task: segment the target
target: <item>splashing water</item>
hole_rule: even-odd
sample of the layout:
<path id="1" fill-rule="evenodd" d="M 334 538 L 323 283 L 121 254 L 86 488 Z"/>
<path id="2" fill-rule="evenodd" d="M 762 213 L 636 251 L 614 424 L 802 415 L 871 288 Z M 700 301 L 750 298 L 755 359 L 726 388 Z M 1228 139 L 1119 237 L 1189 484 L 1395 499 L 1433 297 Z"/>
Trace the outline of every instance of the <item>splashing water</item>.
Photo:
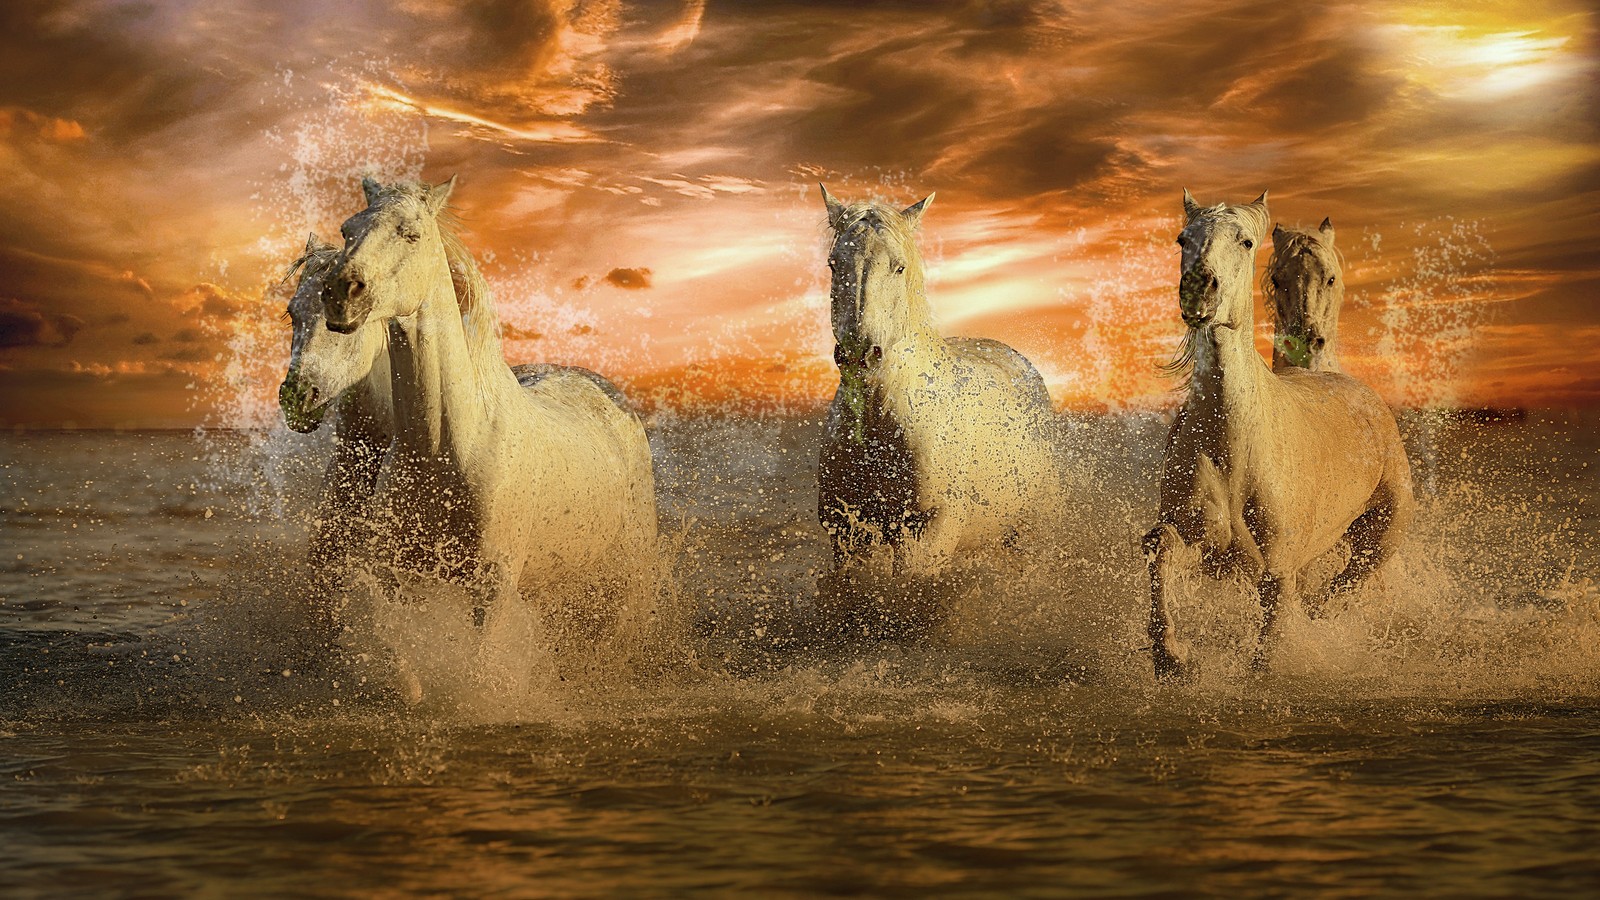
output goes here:
<path id="1" fill-rule="evenodd" d="M 304 551 L 330 435 L 288 433 L 261 387 L 280 378 L 288 337 L 274 317 L 283 295 L 268 282 L 234 290 L 261 299 L 228 327 L 228 372 L 206 398 L 217 418 L 201 435 L 35 434 L 0 439 L 8 559 L 0 571 L 0 736 L 7 748 L 0 885 L 202 893 L 243 880 L 260 892 L 370 891 L 596 893 L 738 888 L 777 893 L 904 891 L 1148 893 L 1176 889 L 1239 893 L 1383 883 L 1443 893 L 1550 891 L 1593 880 L 1594 725 L 1600 710 L 1600 528 L 1592 511 L 1600 453 L 1593 417 L 1536 416 L 1496 426 L 1424 411 L 1401 421 L 1422 489 L 1415 533 L 1383 577 L 1312 618 L 1291 615 L 1267 676 L 1244 675 L 1259 611 L 1247 586 L 1197 579 L 1178 612 L 1201 664 L 1195 684 L 1158 687 L 1145 649 L 1146 575 L 1137 540 L 1153 518 L 1165 414 L 1131 408 L 1061 419 L 1068 501 L 1040 544 L 967 563 L 940 621 L 917 640 L 877 643 L 824 641 L 815 583 L 830 561 L 814 511 L 819 412 L 798 402 L 778 416 L 728 404 L 704 415 L 658 411 L 652 430 L 664 540 L 657 560 L 667 586 L 650 620 L 558 656 L 549 622 L 516 608 L 479 630 L 460 589 L 412 579 L 327 655 L 310 629 Z M 260 185 L 263 260 L 292 257 L 309 222 L 326 229 L 351 210 L 356 176 L 416 177 L 429 151 L 423 118 L 287 75 L 284 89 L 304 98 L 304 125 L 280 134 L 288 176 Z M 1429 378 L 1386 372 L 1411 406 L 1454 403 L 1483 305 L 1452 312 L 1450 297 L 1481 296 L 1488 245 L 1470 224 L 1419 228 L 1414 257 L 1365 278 L 1386 287 L 1351 298 L 1375 316 L 1370 336 L 1386 356 L 1418 353 L 1434 361 Z M 1158 350 L 1174 333 L 1165 288 L 1138 293 L 1171 270 L 1155 236 L 1098 275 L 1085 301 L 1090 320 L 1070 384 L 1135 397 L 1150 375 L 1108 349 L 1131 341 Z M 542 279 L 532 258 L 483 260 L 502 307 L 556 335 L 538 350 L 612 363 L 643 346 L 596 335 L 582 304 Z M 825 291 L 803 290 L 792 320 L 823 335 Z M 422 705 L 405 703 L 408 679 L 422 689 Z M 358 573 L 355 590 L 385 594 Z"/>

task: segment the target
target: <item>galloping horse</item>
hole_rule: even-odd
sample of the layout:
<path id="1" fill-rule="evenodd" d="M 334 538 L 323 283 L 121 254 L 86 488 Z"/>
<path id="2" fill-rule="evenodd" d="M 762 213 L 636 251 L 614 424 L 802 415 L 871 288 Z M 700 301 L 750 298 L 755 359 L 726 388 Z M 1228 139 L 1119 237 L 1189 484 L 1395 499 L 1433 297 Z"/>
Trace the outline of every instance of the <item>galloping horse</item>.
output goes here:
<path id="1" fill-rule="evenodd" d="M 327 328 L 340 334 L 373 334 L 383 351 L 365 360 L 358 354 L 316 359 L 315 371 L 331 385 L 362 379 L 379 357 L 388 363 L 394 435 L 372 504 L 382 545 L 400 568 L 453 581 L 472 588 L 479 617 L 520 599 L 541 605 L 556 596 L 568 601 L 651 574 L 657 527 L 651 455 L 642 424 L 609 383 L 590 372 L 564 367 L 526 367 L 515 373 L 504 364 L 492 299 L 474 261 L 452 232 L 445 203 L 455 182 L 380 184 L 367 178 L 362 184 L 369 206 L 343 224 L 345 246 L 327 274 L 323 302 Z M 638 599 L 636 583 L 618 600 Z"/>
<path id="2" fill-rule="evenodd" d="M 332 588 L 343 582 L 343 571 L 361 531 L 359 520 L 371 501 L 384 457 L 393 438 L 393 416 L 385 345 L 376 329 L 352 335 L 335 334 L 325 328 L 321 294 L 340 249 L 312 235 L 288 274 L 301 276 L 283 317 L 292 324 L 291 357 L 279 394 L 279 405 L 287 427 L 304 434 L 319 429 L 328 411 L 336 410 L 335 446 L 321 483 L 308 554 L 318 594 L 310 605 L 313 617 L 330 630 L 337 625 L 325 603 Z M 322 361 L 340 361 L 330 372 Z"/>
<path id="3" fill-rule="evenodd" d="M 819 519 L 832 539 L 835 577 L 884 547 L 892 551 L 894 573 L 915 578 L 940 574 L 959 550 L 1014 540 L 1038 513 L 1053 511 L 1059 492 L 1059 471 L 1048 432 L 1053 412 L 1043 379 L 1023 355 L 996 340 L 941 337 L 935 329 L 924 291 L 923 268 L 914 235 L 932 196 L 902 210 L 875 203 L 842 204 L 821 188 L 834 238 L 828 263 L 832 271 L 831 318 L 840 383 L 827 414 L 819 471 Z"/>
<path id="4" fill-rule="evenodd" d="M 1177 241 L 1182 249 L 1179 307 L 1188 330 L 1176 362 L 1191 367 L 1187 397 L 1169 433 L 1161 472 L 1159 521 L 1143 539 L 1151 582 L 1149 627 L 1155 671 L 1161 679 L 1182 676 L 1188 663 L 1189 643 L 1179 637 L 1173 613 L 1172 578 L 1178 567 L 1201 566 L 1212 575 L 1241 570 L 1255 581 L 1264 618 L 1252 665 L 1263 668 L 1283 603 L 1298 603 L 1297 579 L 1304 568 L 1343 538 L 1351 543 L 1352 559 L 1334 580 L 1334 591 L 1348 590 L 1392 556 L 1405 534 L 1414 510 L 1410 468 L 1391 411 L 1371 389 L 1346 375 L 1292 368 L 1273 373 L 1254 348 L 1251 285 L 1256 248 L 1267 232 L 1266 194 L 1249 204 L 1201 207 L 1184 191 L 1186 223 Z"/>

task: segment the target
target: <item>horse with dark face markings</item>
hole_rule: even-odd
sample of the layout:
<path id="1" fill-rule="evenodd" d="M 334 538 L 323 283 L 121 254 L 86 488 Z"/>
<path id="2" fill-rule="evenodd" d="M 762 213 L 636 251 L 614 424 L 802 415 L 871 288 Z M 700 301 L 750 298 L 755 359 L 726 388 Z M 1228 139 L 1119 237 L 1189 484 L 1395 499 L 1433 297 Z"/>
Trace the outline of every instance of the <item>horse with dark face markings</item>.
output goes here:
<path id="1" fill-rule="evenodd" d="M 1272 233 L 1273 251 L 1262 277 L 1262 286 L 1267 298 L 1267 308 L 1274 324 L 1273 365 L 1275 370 L 1293 366 L 1318 371 L 1338 372 L 1338 320 L 1344 297 L 1344 281 L 1340 256 L 1334 245 L 1334 227 L 1326 217 L 1316 230 L 1275 226 Z"/>
<path id="2" fill-rule="evenodd" d="M 1181 677 L 1189 663 L 1189 645 L 1178 633 L 1171 585 L 1178 569 L 1202 566 L 1210 572 L 1242 571 L 1255 581 L 1264 618 L 1252 665 L 1264 668 L 1283 604 L 1299 602 L 1297 580 L 1306 567 L 1342 540 L 1350 541 L 1352 559 L 1334 580 L 1333 589 L 1341 592 L 1366 578 L 1397 550 L 1415 510 L 1410 469 L 1391 410 L 1370 388 L 1345 375 L 1291 367 L 1274 374 L 1254 349 L 1251 286 L 1255 251 L 1267 230 L 1266 194 L 1251 204 L 1202 207 L 1185 191 L 1179 307 L 1188 330 L 1177 361 L 1191 367 L 1187 397 L 1168 435 L 1161 476 L 1159 520 L 1143 540 L 1151 582 L 1149 632 L 1156 675 L 1164 679 Z"/>
<path id="3" fill-rule="evenodd" d="M 351 335 L 335 334 L 324 327 L 322 294 L 340 250 L 311 233 L 302 256 L 291 266 L 290 277 L 299 272 L 299 281 L 283 316 L 292 324 L 290 363 L 279 391 L 280 409 L 287 427 L 299 433 L 317 431 L 331 410 L 335 413 L 335 446 L 322 480 L 308 555 L 314 578 L 315 595 L 310 603 L 312 617 L 329 633 L 337 628 L 336 612 L 328 606 L 343 581 L 344 570 L 362 535 L 361 519 L 369 505 L 385 455 L 393 438 L 393 417 L 385 343 L 377 330 Z"/>
<path id="4" fill-rule="evenodd" d="M 827 414 L 819 474 L 819 519 L 833 541 L 834 568 L 821 584 L 825 600 L 842 578 L 884 549 L 891 553 L 893 572 L 903 580 L 925 578 L 943 573 L 957 552 L 1013 540 L 1042 514 L 1052 514 L 1059 500 L 1059 469 L 1050 436 L 1054 415 L 1043 379 L 1023 355 L 996 340 L 941 337 L 935 329 L 924 292 L 922 263 L 913 235 L 932 198 L 900 210 L 874 203 L 841 204 L 822 188 L 833 239 L 828 263 L 832 270 L 831 315 L 840 384 Z"/>

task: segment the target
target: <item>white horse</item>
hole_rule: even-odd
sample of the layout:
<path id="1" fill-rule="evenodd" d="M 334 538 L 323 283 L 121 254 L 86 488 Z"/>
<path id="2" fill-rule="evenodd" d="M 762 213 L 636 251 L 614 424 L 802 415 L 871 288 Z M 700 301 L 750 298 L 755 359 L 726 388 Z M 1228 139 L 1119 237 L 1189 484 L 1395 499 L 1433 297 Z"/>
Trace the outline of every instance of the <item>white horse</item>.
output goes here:
<path id="1" fill-rule="evenodd" d="M 335 611 L 325 605 L 341 583 L 353 550 L 364 539 L 363 518 L 368 512 L 384 458 L 395 436 L 385 329 L 376 327 L 360 329 L 347 336 L 326 329 L 322 298 L 326 279 L 339 255 L 339 248 L 311 233 L 301 256 L 290 266 L 289 277 L 300 276 L 283 316 L 292 326 L 290 362 L 279 391 L 280 410 L 289 429 L 307 434 L 320 428 L 330 410 L 335 414 L 335 445 L 320 486 L 308 556 L 319 594 L 312 598 L 312 615 L 325 627 L 336 628 Z M 613 385 L 586 369 L 547 364 L 527 364 L 510 369 L 526 387 L 554 374 L 573 373 L 594 379 L 620 403 L 626 404 Z"/>
<path id="2" fill-rule="evenodd" d="M 1338 320 L 1344 297 L 1344 282 L 1340 257 L 1334 245 L 1335 232 L 1330 219 L 1325 218 L 1316 230 L 1274 227 L 1272 234 L 1273 250 L 1261 281 L 1267 300 L 1267 308 L 1275 327 L 1273 342 L 1273 366 L 1275 370 L 1293 366 L 1318 371 L 1338 372 Z"/>
<path id="3" fill-rule="evenodd" d="M 832 271 L 831 317 L 840 382 L 827 415 L 819 470 L 819 518 L 833 541 L 834 580 L 881 547 L 890 548 L 895 573 L 918 578 L 941 573 L 960 550 L 1012 541 L 1039 513 L 1053 510 L 1059 491 L 1059 472 L 1049 433 L 1053 413 L 1044 381 L 1028 359 L 996 340 L 941 337 L 934 326 L 924 290 L 923 265 L 913 236 L 933 196 L 902 211 L 876 203 L 841 204 L 821 188 L 834 238 L 828 263 Z"/>
<path id="4" fill-rule="evenodd" d="M 1304 567 L 1347 538 L 1353 555 L 1332 586 L 1338 592 L 1362 580 L 1393 554 L 1403 538 L 1414 511 L 1410 468 L 1391 411 L 1371 389 L 1346 375 L 1292 368 L 1273 373 L 1254 348 L 1251 286 L 1256 248 L 1267 232 L 1266 194 L 1251 204 L 1201 207 L 1184 191 L 1186 224 L 1178 239 L 1183 254 L 1178 306 L 1189 329 L 1175 364 L 1192 366 L 1186 399 L 1168 435 L 1161 478 L 1159 521 L 1143 540 L 1152 585 L 1149 632 L 1157 677 L 1170 678 L 1185 674 L 1190 644 L 1179 637 L 1173 614 L 1172 582 L 1178 566 L 1200 566 L 1213 575 L 1240 570 L 1255 580 L 1264 617 L 1253 664 L 1262 668 L 1282 604 L 1298 602 L 1297 579 Z"/>
<path id="5" fill-rule="evenodd" d="M 474 261 L 452 232 L 444 205 L 455 182 L 380 185 L 368 178 L 362 182 L 369 206 L 343 224 L 345 246 L 327 276 L 323 302 L 327 328 L 343 334 L 375 333 L 389 368 L 394 434 L 373 502 L 382 544 L 400 568 L 465 584 L 476 594 L 475 615 L 493 614 L 521 597 L 540 605 L 582 603 L 607 589 L 622 604 L 640 599 L 641 579 L 652 579 L 657 524 L 651 454 L 642 424 L 610 383 L 582 369 L 555 366 L 505 367 L 491 297 Z M 367 376 L 361 359 L 350 356 L 318 360 L 318 371 L 331 387 Z M 580 610 L 590 620 L 613 618 L 622 610 Z"/>
<path id="6" fill-rule="evenodd" d="M 313 233 L 289 273 L 301 276 L 284 314 L 293 328 L 289 366 L 279 391 L 280 410 L 289 429 L 306 434 L 320 427 L 328 411 L 336 411 L 335 446 L 321 483 L 308 556 L 319 591 L 337 586 L 353 548 L 361 539 L 360 517 L 369 507 L 383 459 L 393 438 L 393 412 L 389 394 L 389 372 L 381 332 L 365 329 L 353 335 L 340 335 L 325 329 L 321 295 L 340 248 L 322 241 Z M 333 611 L 324 604 L 328 596 L 312 597 L 311 613 L 318 622 L 329 629 L 335 626 Z"/>

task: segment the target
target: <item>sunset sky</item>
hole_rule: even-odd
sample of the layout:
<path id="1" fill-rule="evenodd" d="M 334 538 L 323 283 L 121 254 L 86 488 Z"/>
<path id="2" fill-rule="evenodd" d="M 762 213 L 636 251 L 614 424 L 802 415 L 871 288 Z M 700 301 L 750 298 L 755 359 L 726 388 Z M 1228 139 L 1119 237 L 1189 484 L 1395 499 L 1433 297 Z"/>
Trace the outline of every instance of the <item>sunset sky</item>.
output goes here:
<path id="1" fill-rule="evenodd" d="M 1155 368 L 1178 340 L 1176 235 L 1185 185 L 1203 202 L 1248 201 L 1267 188 L 1276 221 L 1307 226 L 1332 217 L 1351 285 L 1342 326 L 1343 362 L 1397 404 L 1592 405 L 1600 401 L 1600 102 L 1595 15 L 1585 3 L 1004 2 L 728 2 L 314 0 L 7 0 L 0 20 L 0 424 L 99 427 L 267 424 L 289 347 L 278 280 L 311 229 L 330 237 L 360 205 L 359 176 L 460 178 L 453 202 L 498 297 L 510 360 L 579 363 L 609 374 L 652 405 L 824 398 L 835 383 L 826 313 L 825 221 L 817 181 L 845 200 L 876 197 L 903 205 L 938 192 L 921 230 L 931 302 L 946 333 L 999 337 L 1035 360 L 1064 408 L 1159 407 L 1175 398 Z"/>

